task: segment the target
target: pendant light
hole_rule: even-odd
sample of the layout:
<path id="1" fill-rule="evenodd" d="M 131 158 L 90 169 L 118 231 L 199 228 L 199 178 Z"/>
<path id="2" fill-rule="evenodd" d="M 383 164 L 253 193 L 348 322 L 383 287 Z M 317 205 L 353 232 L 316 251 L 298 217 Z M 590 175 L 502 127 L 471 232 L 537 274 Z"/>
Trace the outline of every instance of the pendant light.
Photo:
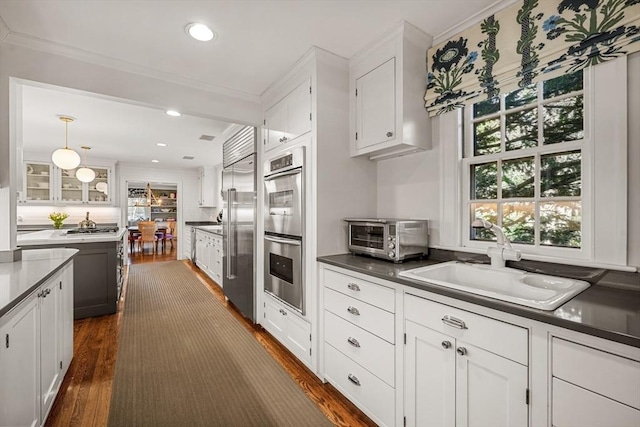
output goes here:
<path id="1" fill-rule="evenodd" d="M 80 163 L 80 157 L 76 151 L 69 149 L 67 144 L 68 138 L 68 123 L 76 120 L 72 117 L 68 116 L 58 116 L 61 121 L 65 122 L 65 147 L 58 149 L 52 153 L 52 160 L 55 165 L 60 168 L 66 170 L 73 169 L 77 167 Z"/>
<path id="2" fill-rule="evenodd" d="M 94 180 L 96 176 L 95 172 L 91 169 L 86 167 L 86 152 L 91 149 L 91 147 L 85 146 L 80 146 L 85 152 L 84 160 L 84 164 L 81 168 L 77 169 L 75 175 L 78 180 L 85 183 L 88 183 Z"/>

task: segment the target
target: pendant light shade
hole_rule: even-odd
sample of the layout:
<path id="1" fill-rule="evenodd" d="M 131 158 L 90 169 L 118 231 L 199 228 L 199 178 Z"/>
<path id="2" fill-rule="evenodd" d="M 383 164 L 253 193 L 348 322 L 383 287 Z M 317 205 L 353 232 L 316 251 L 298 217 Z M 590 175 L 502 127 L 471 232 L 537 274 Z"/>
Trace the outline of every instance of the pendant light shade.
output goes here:
<path id="1" fill-rule="evenodd" d="M 85 183 L 88 183 L 94 180 L 96 176 L 95 172 L 91 169 L 86 167 L 86 152 L 92 147 L 82 146 L 81 148 L 85 151 L 85 155 L 84 164 L 81 168 L 77 169 L 75 175 L 78 180 Z"/>
<path id="2" fill-rule="evenodd" d="M 77 152 L 73 150 L 68 148 L 67 144 L 68 136 L 68 123 L 74 121 L 74 118 L 67 116 L 59 116 L 60 120 L 65 121 L 65 147 L 55 150 L 52 155 L 52 160 L 55 165 L 60 168 L 65 170 L 72 169 L 76 168 L 80 163 L 81 159 Z"/>

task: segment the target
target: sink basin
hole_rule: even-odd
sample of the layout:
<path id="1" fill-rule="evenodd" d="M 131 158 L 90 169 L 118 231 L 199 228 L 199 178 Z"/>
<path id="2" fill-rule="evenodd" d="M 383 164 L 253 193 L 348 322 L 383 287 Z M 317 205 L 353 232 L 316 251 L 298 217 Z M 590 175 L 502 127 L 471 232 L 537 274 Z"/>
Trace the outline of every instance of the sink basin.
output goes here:
<path id="1" fill-rule="evenodd" d="M 589 283 L 584 281 L 526 272 L 510 268 L 493 268 L 486 265 L 470 264 L 454 261 L 426 267 L 422 267 L 401 272 L 400 276 L 419 281 L 446 287 L 509 302 L 543 310 L 553 310 L 589 287 Z"/>

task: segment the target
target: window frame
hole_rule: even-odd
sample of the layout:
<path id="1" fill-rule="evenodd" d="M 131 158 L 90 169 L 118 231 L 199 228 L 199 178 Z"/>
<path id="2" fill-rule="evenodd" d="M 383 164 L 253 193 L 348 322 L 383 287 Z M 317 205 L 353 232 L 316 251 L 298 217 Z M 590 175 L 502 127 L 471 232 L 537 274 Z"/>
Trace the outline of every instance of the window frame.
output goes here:
<path id="1" fill-rule="evenodd" d="M 460 210 L 460 237 L 463 248 L 486 249 L 496 245 L 495 241 L 471 240 L 471 205 L 475 199 L 471 199 L 472 187 L 471 165 L 493 162 L 498 163 L 497 184 L 497 198 L 478 201 L 498 204 L 498 213 L 502 212 L 501 203 L 510 202 L 530 202 L 535 204 L 534 244 L 512 243 L 513 247 L 525 254 L 554 257 L 571 260 L 592 260 L 594 255 L 594 231 L 593 186 L 594 164 L 593 158 L 594 144 L 593 132 L 594 122 L 594 84 L 593 67 L 583 70 L 583 90 L 547 99 L 542 98 L 542 84 L 537 84 L 537 97 L 535 102 L 528 105 L 505 110 L 505 97 L 509 92 L 500 94 L 500 111 L 480 117 L 484 120 L 500 117 L 501 152 L 475 156 L 474 151 L 474 131 L 473 104 L 466 105 L 463 112 L 463 138 L 460 156 L 461 164 L 460 195 L 461 199 Z M 570 152 L 569 151 L 581 150 L 581 194 L 579 198 L 581 202 L 581 248 L 540 245 L 540 221 L 539 210 L 540 202 L 548 201 L 575 200 L 576 197 L 554 197 L 544 198 L 540 197 L 540 157 L 546 154 Z M 583 125 L 583 139 L 547 145 L 541 143 L 543 136 L 544 105 L 562 99 L 568 98 L 582 93 L 584 110 Z M 501 190 L 501 161 L 529 157 L 534 157 L 534 198 L 502 198 Z M 538 142 L 536 146 L 509 151 L 505 151 L 505 117 L 509 114 L 530 109 L 534 105 L 537 110 Z"/>

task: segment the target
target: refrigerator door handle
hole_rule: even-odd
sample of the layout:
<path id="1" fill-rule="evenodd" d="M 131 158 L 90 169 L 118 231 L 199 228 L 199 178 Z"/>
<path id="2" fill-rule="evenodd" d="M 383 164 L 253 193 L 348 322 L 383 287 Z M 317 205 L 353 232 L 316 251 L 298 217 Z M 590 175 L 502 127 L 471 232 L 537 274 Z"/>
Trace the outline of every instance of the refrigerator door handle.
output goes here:
<path id="1" fill-rule="evenodd" d="M 237 220 L 234 216 L 235 206 L 234 208 L 236 190 L 232 188 L 227 190 L 227 222 L 228 226 L 227 247 L 227 255 L 226 259 L 227 263 L 227 272 L 226 279 L 233 279 L 235 276 L 235 272 L 233 268 L 236 263 L 236 245 L 234 240 L 236 223 L 234 222 Z"/>

